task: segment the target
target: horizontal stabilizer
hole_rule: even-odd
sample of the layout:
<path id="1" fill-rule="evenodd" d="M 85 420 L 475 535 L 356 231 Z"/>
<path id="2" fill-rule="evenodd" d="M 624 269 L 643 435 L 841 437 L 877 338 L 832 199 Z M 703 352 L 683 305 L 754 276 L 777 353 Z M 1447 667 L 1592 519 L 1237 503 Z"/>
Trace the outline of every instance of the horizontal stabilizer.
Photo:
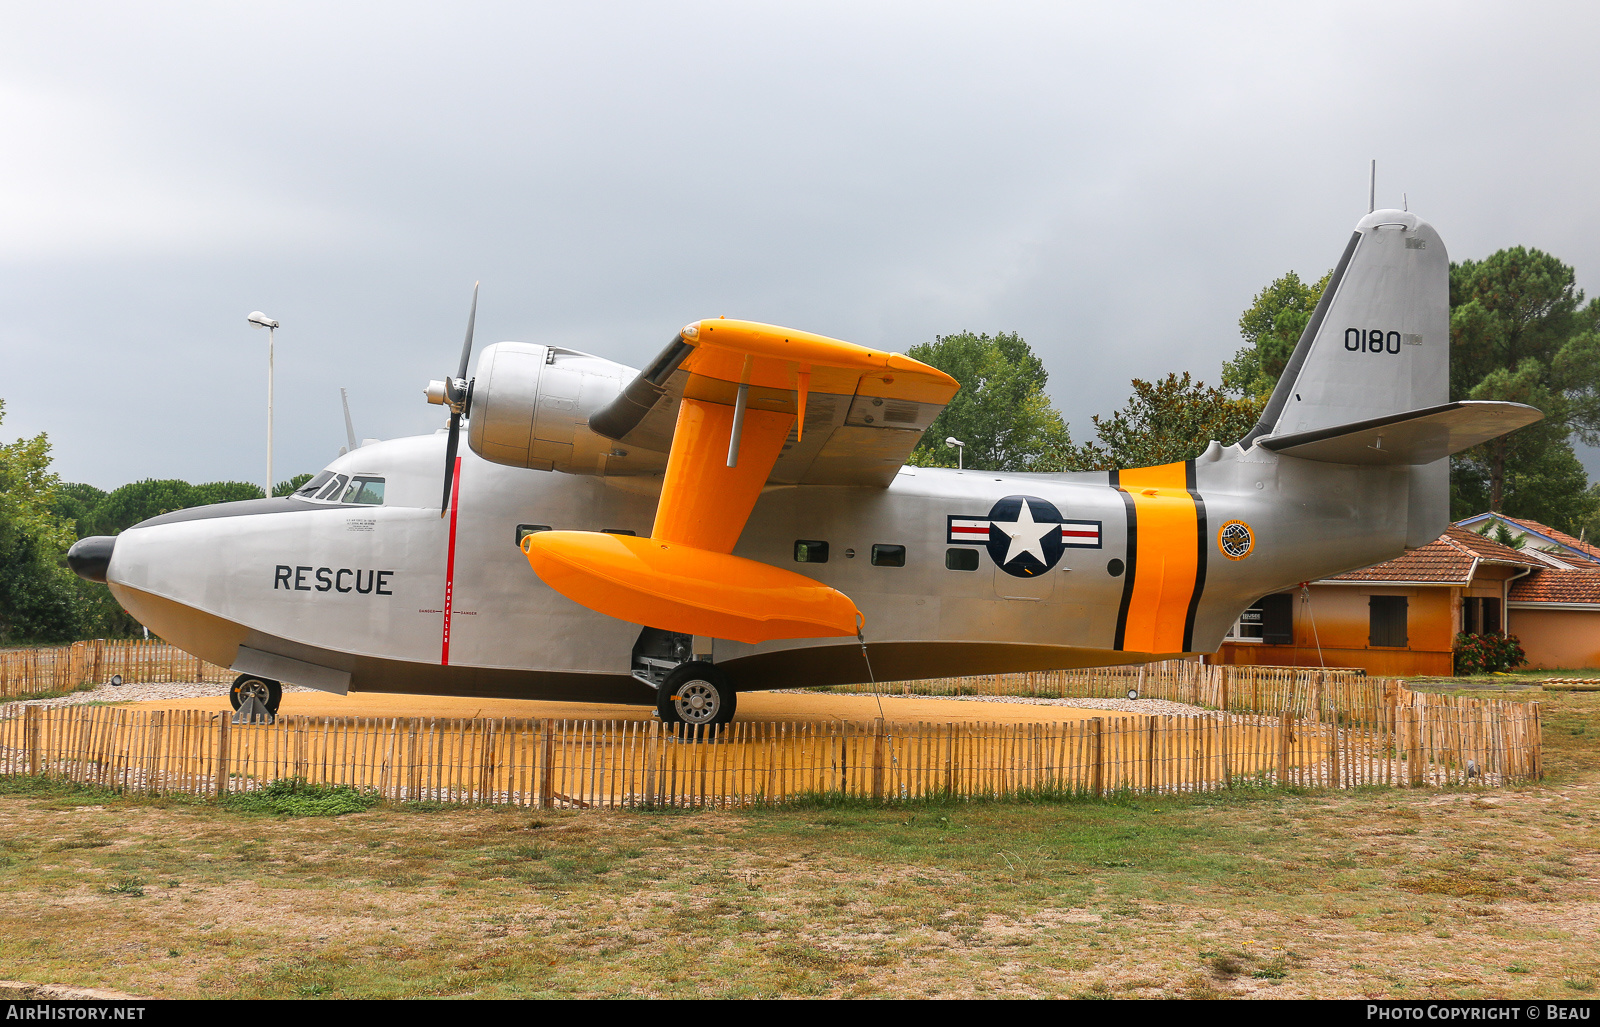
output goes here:
<path id="1" fill-rule="evenodd" d="M 860 618 L 854 603 L 842 593 L 805 576 L 759 562 L 658 539 L 576 531 L 546 531 L 525 536 L 522 547 L 533 569 L 552 588 L 579 604 L 621 620 L 675 632 L 755 643 L 776 639 L 855 636 Z"/>
<path id="2" fill-rule="evenodd" d="M 1465 450 L 1542 419 L 1543 413 L 1533 407 L 1517 403 L 1490 401 L 1461 401 L 1310 431 L 1259 439 L 1256 444 L 1284 455 L 1327 463 L 1378 465 L 1425 465 Z"/>

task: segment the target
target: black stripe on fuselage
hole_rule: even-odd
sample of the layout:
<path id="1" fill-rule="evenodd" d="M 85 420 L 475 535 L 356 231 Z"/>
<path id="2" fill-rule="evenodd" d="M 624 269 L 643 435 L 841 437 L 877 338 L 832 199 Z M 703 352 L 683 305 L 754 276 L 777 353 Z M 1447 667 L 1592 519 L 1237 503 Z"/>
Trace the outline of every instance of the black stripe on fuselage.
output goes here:
<path id="1" fill-rule="evenodd" d="M 1195 580 L 1187 611 L 1183 641 L 1184 652 L 1193 652 L 1194 624 L 1206 581 L 1209 534 L 1205 503 L 1197 488 L 1197 476 L 1195 460 L 1188 460 L 1186 464 L 1186 488 L 1195 502 L 1197 534 L 1197 559 Z"/>
<path id="2" fill-rule="evenodd" d="M 1126 545 L 1123 590 L 1119 607 L 1112 649 L 1123 649 L 1127 620 L 1133 595 L 1136 567 L 1137 535 L 1137 521 L 1135 505 L 1131 496 L 1120 489 L 1120 472 L 1112 469 L 1109 473 L 1109 485 L 1117 491 L 1124 504 L 1126 523 Z"/>

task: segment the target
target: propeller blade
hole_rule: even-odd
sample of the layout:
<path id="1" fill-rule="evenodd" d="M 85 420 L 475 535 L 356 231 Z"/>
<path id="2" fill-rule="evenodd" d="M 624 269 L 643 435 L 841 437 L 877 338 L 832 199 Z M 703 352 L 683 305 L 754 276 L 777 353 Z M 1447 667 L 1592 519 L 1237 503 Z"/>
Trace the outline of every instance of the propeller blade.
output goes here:
<path id="1" fill-rule="evenodd" d="M 476 308 L 480 283 L 475 282 L 473 296 L 457 378 L 447 385 L 447 393 L 453 401 L 448 431 L 443 494 L 441 504 L 441 518 L 445 516 L 450 502 L 458 449 L 461 415 L 470 393 L 463 390 L 459 397 L 455 396 L 455 381 L 464 381 L 469 367 L 475 324 Z"/>
<path id="2" fill-rule="evenodd" d="M 458 413 L 452 412 L 450 419 L 449 430 L 447 438 L 446 459 L 443 494 L 441 504 L 441 519 L 446 515 L 450 501 L 456 462 L 456 455 L 458 446 L 460 417 Z"/>
<path id="3" fill-rule="evenodd" d="M 353 452 L 358 446 L 348 405 L 348 397 L 345 389 L 341 387 L 340 391 L 348 443 L 347 452 Z"/>
<path id="4" fill-rule="evenodd" d="M 478 297 L 479 283 L 475 283 L 471 308 L 457 378 L 465 379 L 468 370 L 473 341 L 476 308 Z"/>

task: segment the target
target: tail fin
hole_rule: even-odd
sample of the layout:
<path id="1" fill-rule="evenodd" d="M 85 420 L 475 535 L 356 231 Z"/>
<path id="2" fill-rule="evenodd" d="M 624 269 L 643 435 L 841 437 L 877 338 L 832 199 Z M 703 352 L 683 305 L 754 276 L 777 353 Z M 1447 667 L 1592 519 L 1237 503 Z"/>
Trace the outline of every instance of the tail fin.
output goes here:
<path id="1" fill-rule="evenodd" d="M 1408 211 L 1377 210 L 1360 220 L 1256 427 L 1240 443 L 1246 446 L 1275 437 L 1307 438 L 1330 428 L 1391 419 L 1394 415 L 1440 407 L 1449 400 L 1449 266 L 1447 252 L 1433 227 Z M 1407 467 L 1407 520 L 1404 547 L 1412 550 L 1436 539 L 1449 520 L 1448 460 L 1440 459 Z"/>
<path id="2" fill-rule="evenodd" d="M 1445 404 L 1448 400 L 1449 346 L 1449 264 L 1445 247 L 1433 227 L 1410 212 L 1379 209 L 1360 220 L 1256 427 L 1241 441 L 1245 447 L 1264 437 L 1304 433 Z"/>

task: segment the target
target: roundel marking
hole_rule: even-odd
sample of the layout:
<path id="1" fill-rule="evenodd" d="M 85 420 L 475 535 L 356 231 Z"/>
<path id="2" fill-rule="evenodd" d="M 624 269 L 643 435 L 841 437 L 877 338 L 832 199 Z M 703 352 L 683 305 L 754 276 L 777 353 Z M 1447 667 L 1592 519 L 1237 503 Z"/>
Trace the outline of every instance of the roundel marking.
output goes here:
<path id="1" fill-rule="evenodd" d="M 991 558 L 1000 569 L 1014 576 L 1031 578 L 1055 568 L 1064 553 L 1061 524 L 1063 519 L 1057 508 L 1049 501 L 1035 497 L 1015 495 L 999 499 L 988 513 L 991 524 L 987 549 Z"/>
<path id="2" fill-rule="evenodd" d="M 1218 536 L 1218 546 L 1223 555 L 1231 560 L 1242 560 L 1251 554 L 1254 544 L 1253 530 L 1244 521 L 1232 520 L 1221 525 Z"/>

